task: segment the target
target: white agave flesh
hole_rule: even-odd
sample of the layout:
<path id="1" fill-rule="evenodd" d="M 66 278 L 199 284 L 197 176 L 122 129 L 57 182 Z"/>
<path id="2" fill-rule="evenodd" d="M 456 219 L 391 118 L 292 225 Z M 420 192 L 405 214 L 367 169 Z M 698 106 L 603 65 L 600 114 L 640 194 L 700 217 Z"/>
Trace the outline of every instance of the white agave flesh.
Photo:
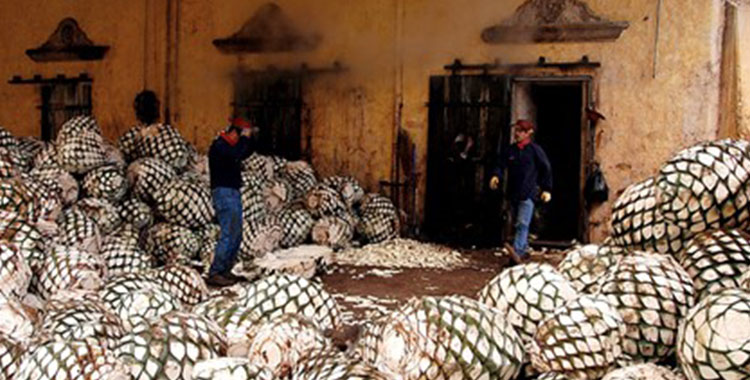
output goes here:
<path id="1" fill-rule="evenodd" d="M 249 359 L 245 358 L 225 357 L 198 362 L 195 366 L 192 371 L 193 380 L 223 380 L 227 379 L 236 380 L 270 380 L 274 379 L 273 374 L 266 369 L 251 364 Z"/>
<path id="2" fill-rule="evenodd" d="M 469 378 L 482 378 L 513 379 L 519 373 L 524 354 L 523 344 L 512 326 L 505 321 L 497 310 L 487 307 L 476 301 L 465 297 L 426 297 L 412 300 L 402 307 L 376 321 L 366 330 L 357 347 L 357 351 L 364 360 L 374 365 L 378 370 L 391 377 L 407 379 L 436 379 L 464 374 Z"/>
<path id="3" fill-rule="evenodd" d="M 312 353 L 302 360 L 296 371 L 291 376 L 291 380 L 387 380 L 387 376 L 368 363 L 345 355 L 330 349 Z"/>
<path id="4" fill-rule="evenodd" d="M 283 378 L 289 376 L 299 363 L 302 358 L 315 351 L 321 350 L 327 347 L 329 343 L 320 330 L 310 321 L 294 314 L 284 314 L 267 322 L 256 325 L 247 332 L 247 337 L 250 343 L 246 353 L 242 353 L 242 348 L 238 345 L 230 345 L 228 352 L 233 356 L 243 355 L 250 359 L 251 363 L 271 370 L 276 377 Z"/>
<path id="5" fill-rule="evenodd" d="M 601 379 L 603 380 L 685 380 L 684 376 L 663 366 L 658 366 L 652 363 L 648 363 L 644 364 L 640 364 L 617 369 L 610 372 Z"/>
<path id="6" fill-rule="evenodd" d="M 15 245 L 0 242 L 0 285 L 0 298 L 23 298 L 26 294 L 31 281 L 32 273 L 26 259 Z"/>
<path id="7" fill-rule="evenodd" d="M 443 246 L 419 242 L 414 240 L 397 238 L 385 242 L 367 245 L 361 248 L 351 248 L 335 253 L 333 257 L 334 262 L 342 265 L 369 266 L 404 268 L 435 268 L 450 269 L 464 266 L 468 262 L 459 252 Z"/>

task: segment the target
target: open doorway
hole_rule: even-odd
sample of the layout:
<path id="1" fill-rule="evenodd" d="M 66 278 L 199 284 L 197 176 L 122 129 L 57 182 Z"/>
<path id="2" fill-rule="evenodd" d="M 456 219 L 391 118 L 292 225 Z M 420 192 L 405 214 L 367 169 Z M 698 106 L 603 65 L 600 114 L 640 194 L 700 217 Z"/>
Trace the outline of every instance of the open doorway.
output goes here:
<path id="1" fill-rule="evenodd" d="M 546 205 L 538 205 L 531 231 L 537 238 L 530 244 L 535 245 L 567 246 L 576 241 L 585 241 L 585 228 L 586 212 L 582 194 L 587 156 L 588 129 L 584 127 L 584 110 L 587 104 L 586 96 L 589 81 L 584 79 L 580 80 L 541 78 L 525 78 L 515 81 L 513 93 L 513 119 L 531 119 L 537 127 L 534 139 L 546 152 L 552 167 L 553 182 L 552 201 Z"/>

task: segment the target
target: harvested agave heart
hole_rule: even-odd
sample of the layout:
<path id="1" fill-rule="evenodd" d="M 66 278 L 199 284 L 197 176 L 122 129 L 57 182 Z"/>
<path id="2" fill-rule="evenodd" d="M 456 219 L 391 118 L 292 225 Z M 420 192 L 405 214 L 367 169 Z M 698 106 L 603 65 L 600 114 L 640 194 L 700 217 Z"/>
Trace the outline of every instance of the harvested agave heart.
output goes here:
<path id="1" fill-rule="evenodd" d="M 137 379 L 192 379 L 193 368 L 197 362 L 218 358 L 225 355 L 226 345 L 225 338 L 220 328 L 213 322 L 204 317 L 184 312 L 171 312 L 153 321 L 136 325 L 131 332 L 123 337 L 115 351 L 119 359 L 128 364 L 130 371 L 130 375 Z"/>
<path id="2" fill-rule="evenodd" d="M 349 357 L 342 353 L 329 349 L 312 353 L 302 360 L 290 378 L 293 380 L 344 380 L 348 379 L 355 380 L 384 380 L 388 378 L 371 364 Z"/>
<path id="3" fill-rule="evenodd" d="M 656 362 L 667 359 L 674 351 L 677 331 L 680 322 L 695 303 L 695 292 L 689 275 L 671 256 L 663 255 L 634 254 L 622 258 L 602 282 L 601 289 L 598 294 L 606 297 L 622 316 L 626 329 L 622 342 L 623 352 L 639 362 Z"/>
<path id="4" fill-rule="evenodd" d="M 177 297 L 172 294 L 150 276 L 142 273 L 127 273 L 110 279 L 99 294 L 103 302 L 123 320 L 131 324 L 140 320 L 150 321 L 176 310 L 181 310 L 182 306 Z"/>
<path id="5" fill-rule="evenodd" d="M 613 243 L 626 249 L 646 251 L 675 255 L 681 251 L 684 245 L 694 234 L 689 229 L 681 227 L 669 220 L 664 218 L 659 208 L 659 204 L 656 197 L 656 188 L 654 178 L 649 178 L 638 183 L 628 186 L 615 202 L 613 206 L 611 223 Z"/>
<path id="6" fill-rule="evenodd" d="M 523 343 L 513 328 L 497 310 L 465 297 L 426 297 L 411 300 L 407 304 L 375 321 L 363 334 L 356 349 L 363 359 L 391 378 L 412 379 L 447 379 L 451 378 L 474 379 L 487 378 L 508 380 L 516 378 L 520 371 L 524 356 Z"/>
<path id="7" fill-rule="evenodd" d="M 53 340 L 34 349 L 25 357 L 21 363 L 15 378 L 20 379 L 57 380 L 75 380 L 96 379 L 125 380 L 129 379 L 127 367 L 107 348 L 99 345 L 97 341 L 86 340 L 82 341 L 57 341 Z"/>
<path id="8" fill-rule="evenodd" d="M 601 379 L 604 380 L 639 380 L 643 379 L 654 380 L 685 380 L 685 377 L 681 374 L 662 366 L 658 366 L 652 363 L 646 363 L 644 364 L 639 364 L 617 369 L 610 372 Z"/>
<path id="9" fill-rule="evenodd" d="M 250 343 L 246 353 L 238 350 L 239 346 L 235 345 L 235 350 L 229 352 L 234 356 L 242 355 L 248 357 L 252 363 L 271 370 L 276 378 L 286 378 L 297 368 L 303 358 L 312 353 L 326 348 L 330 344 L 319 329 L 310 321 L 295 314 L 285 314 L 254 326 L 246 333 Z"/>
<path id="10" fill-rule="evenodd" d="M 273 374 L 267 369 L 251 364 L 249 359 L 245 358 L 226 357 L 219 358 L 201 361 L 196 364 L 193 369 L 192 374 L 194 380 L 222 380 L 226 379 L 239 380 L 274 380 Z"/>
<path id="11" fill-rule="evenodd" d="M 708 294 L 731 288 L 737 288 L 740 284 L 740 276 L 747 271 L 750 266 L 750 235 L 739 230 L 712 230 L 699 234 L 687 244 L 685 249 L 680 252 L 677 257 L 680 264 L 685 269 L 692 279 L 699 299 Z"/>
<path id="12" fill-rule="evenodd" d="M 208 188 L 192 182 L 179 179 L 174 179 L 163 186 L 154 196 L 154 200 L 158 214 L 169 223 L 192 229 L 196 229 L 202 227 L 211 222 L 215 215 L 212 203 L 212 198 Z"/>
<path id="13" fill-rule="evenodd" d="M 580 292 L 592 294 L 599 290 L 601 281 L 605 278 L 609 271 L 623 256 L 629 254 L 626 250 L 620 247 L 605 245 L 588 244 L 582 247 L 576 248 L 566 253 L 564 258 L 558 265 L 557 270 L 570 281 L 573 286 Z"/>
<path id="14" fill-rule="evenodd" d="M 710 229 L 725 228 L 746 228 L 750 219 L 750 213 L 747 206 L 750 196 L 750 142 L 742 140 L 725 139 L 697 144 L 680 152 L 663 165 L 656 180 L 656 196 L 661 213 L 667 219 L 695 233 Z"/>
<path id="15" fill-rule="evenodd" d="M 127 175 L 128 181 L 131 185 L 132 193 L 147 204 L 154 204 L 154 195 L 158 193 L 162 188 L 177 176 L 174 168 L 167 163 L 156 158 L 146 157 L 137 160 L 130 164 L 127 170 Z"/>
<path id="16" fill-rule="evenodd" d="M 23 357 L 26 353 L 23 345 L 0 333 L 0 378 L 7 379 L 13 379 L 17 371 Z"/>
<path id="17" fill-rule="evenodd" d="M 50 298 L 58 292 L 78 289 L 85 290 L 98 290 L 103 286 L 106 275 L 106 265 L 100 256 L 79 249 L 63 246 L 56 246 L 41 264 L 39 270 L 32 279 L 32 286 L 38 290 L 40 296 L 46 299 Z"/>
<path id="18" fill-rule="evenodd" d="M 534 334 L 539 323 L 554 312 L 568 301 L 577 297 L 578 293 L 569 281 L 548 264 L 529 264 L 519 265 L 506 269 L 488 283 L 479 293 L 479 301 L 493 308 L 497 308 L 502 316 L 512 325 L 516 328 L 523 341 L 529 341 Z"/>
<path id="19" fill-rule="evenodd" d="M 686 376 L 690 380 L 744 379 L 750 376 L 748 365 L 750 361 L 750 348 L 747 343 L 750 339 L 750 293 L 740 289 L 727 289 L 717 293 L 709 294 L 687 313 L 681 325 L 677 338 L 677 355 L 680 365 Z"/>
<path id="20" fill-rule="evenodd" d="M 529 349 L 529 354 L 532 365 L 538 370 L 544 372 L 553 372 L 561 374 L 567 379 L 586 380 L 597 380 L 614 368 L 618 359 L 622 353 L 621 343 L 625 328 L 621 315 L 604 297 L 584 295 L 568 302 L 546 318 L 540 323 L 535 333 Z"/>
<path id="21" fill-rule="evenodd" d="M 182 169 L 187 165 L 189 153 L 188 144 L 175 128 L 167 124 L 156 123 L 138 129 L 138 134 L 135 141 L 135 146 L 138 157 L 152 157 L 160 159 L 169 164 L 176 169 Z"/>
<path id="22" fill-rule="evenodd" d="M 319 283 L 310 281 L 300 277 L 289 275 L 271 275 L 244 286 L 243 294 L 238 297 L 237 304 L 251 308 L 264 319 L 268 319 L 288 313 L 296 313 L 311 320 L 320 330 L 325 331 L 329 329 L 334 330 L 341 324 L 341 312 L 335 300 Z"/>
<path id="23" fill-rule="evenodd" d="M 357 227 L 357 231 L 366 241 L 375 243 L 384 241 L 398 237 L 400 230 L 400 220 L 396 209 L 390 199 L 378 194 L 368 194 L 362 200 L 360 206 L 360 219 Z"/>
<path id="24" fill-rule="evenodd" d="M 126 177 L 122 168 L 112 165 L 105 165 L 92 170 L 84 178 L 81 184 L 82 189 L 89 197 L 106 199 L 111 202 L 117 202 L 125 196 L 128 186 Z"/>
<path id="25" fill-rule="evenodd" d="M 31 269 L 27 263 L 26 259 L 15 245 L 0 241 L 0 285 L 0 300 L 12 298 L 21 299 L 25 296 L 28 290 L 32 275 Z"/>

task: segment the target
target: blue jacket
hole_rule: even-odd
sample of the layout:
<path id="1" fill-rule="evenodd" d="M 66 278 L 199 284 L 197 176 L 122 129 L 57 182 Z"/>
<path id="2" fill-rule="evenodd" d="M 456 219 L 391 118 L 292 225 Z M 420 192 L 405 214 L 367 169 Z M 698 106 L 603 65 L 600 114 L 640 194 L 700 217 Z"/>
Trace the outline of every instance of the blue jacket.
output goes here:
<path id="1" fill-rule="evenodd" d="M 252 153 L 253 149 L 251 138 L 240 136 L 239 141 L 233 146 L 228 143 L 225 139 L 219 136 L 211 144 L 208 155 L 211 189 L 218 187 L 225 187 L 237 189 L 241 188 L 241 181 L 242 161 Z"/>
<path id="2" fill-rule="evenodd" d="M 537 188 L 541 188 L 541 191 L 552 191 L 552 176 L 550 163 L 543 149 L 537 143 L 531 142 L 522 149 L 517 144 L 513 144 L 506 150 L 506 154 L 500 156 L 494 174 L 502 180 L 505 168 L 508 170 L 508 185 L 507 189 L 510 200 L 516 202 L 523 200 L 530 199 L 535 200 L 537 193 Z"/>

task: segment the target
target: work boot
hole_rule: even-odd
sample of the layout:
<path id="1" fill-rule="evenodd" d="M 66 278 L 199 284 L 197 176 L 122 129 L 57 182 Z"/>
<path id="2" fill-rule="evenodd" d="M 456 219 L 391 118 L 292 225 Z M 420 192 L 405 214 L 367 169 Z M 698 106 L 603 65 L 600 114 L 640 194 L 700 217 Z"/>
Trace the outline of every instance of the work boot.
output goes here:
<path id="1" fill-rule="evenodd" d="M 210 286 L 217 287 L 224 287 L 233 285 L 238 282 L 238 281 L 223 274 L 217 274 L 211 274 L 206 280 L 206 284 Z"/>
<path id="2" fill-rule="evenodd" d="M 229 272 L 223 275 L 226 277 L 237 282 L 247 282 L 248 280 L 248 278 L 244 276 L 237 275 L 233 274 L 235 273 Z"/>
<path id="3" fill-rule="evenodd" d="M 511 260 L 515 265 L 523 264 L 529 260 L 525 257 L 521 256 L 517 253 L 512 245 L 508 243 L 505 243 L 505 249 L 507 250 Z"/>

